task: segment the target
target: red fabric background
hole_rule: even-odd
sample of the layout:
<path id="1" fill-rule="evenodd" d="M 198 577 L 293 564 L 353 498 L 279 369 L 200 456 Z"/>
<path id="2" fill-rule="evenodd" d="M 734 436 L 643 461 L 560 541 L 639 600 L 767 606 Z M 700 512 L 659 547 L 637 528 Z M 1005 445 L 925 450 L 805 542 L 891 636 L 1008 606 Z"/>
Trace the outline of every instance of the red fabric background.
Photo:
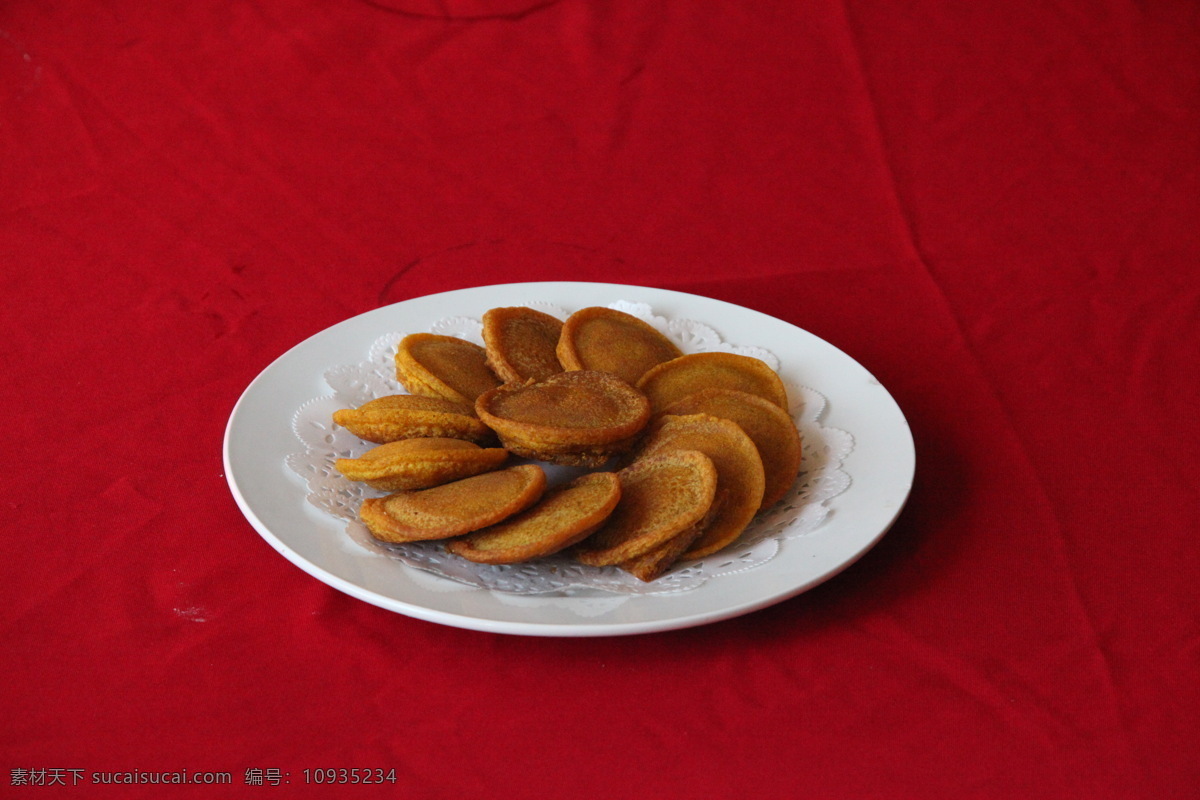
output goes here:
<path id="1" fill-rule="evenodd" d="M 1200 515 L 1196 361 L 1199 351 L 1200 11 L 1186 0 L 981 4 L 818 2 L 804 3 L 339 1 L 305 5 L 269 0 L 198 4 L 10 0 L 0 7 L 0 262 L 4 315 L 3 558 L 0 562 L 0 783 L 6 796 L 44 796 L 57 790 L 12 785 L 18 770 L 205 770 L 231 771 L 232 788 L 112 788 L 111 797 L 329 795 L 299 782 L 305 767 L 394 767 L 398 797 L 1190 798 L 1200 783 Z M 738 303 L 798 324 L 847 351 L 883 380 L 911 420 L 919 457 L 911 504 L 882 543 L 846 573 L 802 596 L 740 619 L 673 633 L 591 640 L 518 638 L 447 628 L 385 612 L 329 589 L 282 559 L 241 518 L 221 474 L 221 434 L 236 397 L 264 366 L 306 336 L 381 304 L 464 286 L 536 279 L 600 280 L 666 287 Z M 245 786 L 247 768 L 290 772 L 290 787 Z M 82 783 L 60 795 L 110 796 Z"/>

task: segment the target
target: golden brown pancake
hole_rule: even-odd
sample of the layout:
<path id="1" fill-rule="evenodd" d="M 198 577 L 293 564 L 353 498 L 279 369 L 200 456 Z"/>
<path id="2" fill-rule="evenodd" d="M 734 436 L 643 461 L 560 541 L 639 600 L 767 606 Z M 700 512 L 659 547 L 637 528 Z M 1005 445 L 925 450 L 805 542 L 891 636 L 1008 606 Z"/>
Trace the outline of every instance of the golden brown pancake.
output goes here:
<path id="1" fill-rule="evenodd" d="M 701 452 L 690 450 L 670 450 L 638 460 L 618 473 L 621 484 L 621 500 L 607 523 L 580 546 L 576 554 L 579 562 L 592 566 L 616 565 L 640 557 L 695 526 L 708 512 L 716 492 L 718 473 L 711 459 Z"/>
<path id="2" fill-rule="evenodd" d="M 638 381 L 637 386 L 650 400 L 654 413 L 659 413 L 672 403 L 698 391 L 713 388 L 732 389 L 763 397 L 786 411 L 788 407 L 786 390 L 779 376 L 764 362 L 757 358 L 724 352 L 706 352 L 685 355 L 652 368 Z"/>
<path id="3" fill-rule="evenodd" d="M 698 450 L 712 460 L 717 472 L 717 490 L 721 497 L 720 507 L 697 540 L 680 558 L 687 559 L 703 557 L 719 550 L 736 540 L 760 508 L 765 486 L 763 463 L 756 447 L 747 434 L 732 421 L 704 414 L 682 416 L 665 415 L 656 419 L 637 455 L 638 460 L 661 453 L 677 450 Z"/>
<path id="4" fill-rule="evenodd" d="M 499 380 L 487 365 L 485 349 L 473 343 L 456 337 L 424 333 L 415 333 L 404 337 L 398 345 L 395 360 L 397 378 L 411 394 L 439 397 L 471 406 L 480 394 L 500 384 Z"/>
<path id="5" fill-rule="evenodd" d="M 545 493 L 546 476 L 540 466 L 526 464 L 493 471 L 430 488 L 393 494 L 383 498 L 371 498 L 364 501 L 360 509 L 360 518 L 375 538 L 392 543 L 440 539 L 462 535 L 496 523 L 533 505 Z"/>
<path id="6" fill-rule="evenodd" d="M 642 555 L 619 564 L 620 568 L 645 582 L 653 581 L 666 572 L 691 546 L 717 515 L 726 499 L 728 493 L 721 491 L 718 487 L 711 505 L 703 517 L 692 526 L 653 549 Z"/>
<path id="7" fill-rule="evenodd" d="M 502 307 L 488 310 L 482 317 L 483 333 L 487 362 L 495 374 L 504 382 L 522 382 L 528 379 L 541 380 L 564 370 L 555 353 L 563 323 L 551 315 L 526 307 Z"/>
<path id="8" fill-rule="evenodd" d="M 392 492 L 427 488 L 499 468 L 508 457 L 508 451 L 501 448 L 482 448 L 473 443 L 454 438 L 414 438 L 384 444 L 372 449 L 355 459 L 336 459 L 334 467 L 349 480 L 363 482 L 375 489 Z"/>
<path id="9" fill-rule="evenodd" d="M 663 414 L 680 415 L 703 413 L 733 421 L 746 432 L 757 448 L 763 462 L 765 477 L 765 486 L 762 507 L 773 505 L 785 496 L 794 484 L 800 471 L 802 455 L 801 437 L 793 419 L 777 405 L 756 395 L 729 389 L 705 389 L 680 399 L 665 408 Z"/>
<path id="10" fill-rule="evenodd" d="M 658 364 L 679 357 L 683 353 L 673 342 L 648 323 L 629 314 L 612 309 L 600 307 L 588 307 L 575 312 L 564 322 L 557 348 L 558 359 L 566 370 L 598 370 L 613 373 L 633 386 L 647 370 Z"/>
<path id="11" fill-rule="evenodd" d="M 481 395 L 476 404 L 476 412 L 480 419 L 498 434 L 503 445 L 516 455 L 558 464 L 595 467 L 601 465 L 615 454 L 626 451 L 649 419 L 649 404 L 643 395 L 624 381 L 609 373 L 588 370 L 558 373 L 542 381 L 503 385 Z"/>
<path id="12" fill-rule="evenodd" d="M 466 440 L 481 444 L 495 440 L 494 433 L 475 417 L 473 405 L 458 403 L 443 398 L 414 395 L 389 395 L 372 400 L 355 409 L 341 409 L 334 412 L 333 420 L 361 439 L 380 444 L 412 438 L 429 437 L 446 437 Z"/>
<path id="13" fill-rule="evenodd" d="M 679 559 L 681 555 L 700 533 L 699 525 L 688 530 L 648 553 L 619 565 L 619 567 L 644 582 L 651 582 L 661 576 Z"/>
<path id="14" fill-rule="evenodd" d="M 621 495 L 620 481 L 613 472 L 583 474 L 570 483 L 550 490 L 534 506 L 502 522 L 450 542 L 446 546 L 450 552 L 479 563 L 504 564 L 520 562 L 556 553 L 584 539 L 596 530 L 611 514 Z"/>

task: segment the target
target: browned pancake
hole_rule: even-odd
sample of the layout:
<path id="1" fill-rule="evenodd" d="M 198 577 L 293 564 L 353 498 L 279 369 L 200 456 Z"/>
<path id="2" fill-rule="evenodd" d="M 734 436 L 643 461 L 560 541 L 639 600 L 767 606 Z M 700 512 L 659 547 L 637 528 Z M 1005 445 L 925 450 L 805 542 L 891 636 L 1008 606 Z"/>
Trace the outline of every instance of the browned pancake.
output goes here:
<path id="1" fill-rule="evenodd" d="M 333 413 L 333 420 L 361 439 L 380 444 L 412 438 L 431 437 L 446 437 L 466 440 L 482 444 L 495 440 L 494 433 L 475 417 L 473 405 L 458 403 L 439 397 L 412 395 L 389 395 L 372 400 L 355 409 L 341 409 Z"/>
<path id="2" fill-rule="evenodd" d="M 533 505 L 542 495 L 546 487 L 545 473 L 538 465 L 519 465 L 489 472 L 431 488 L 393 494 L 383 498 L 371 498 L 364 501 L 360 509 L 360 518 L 374 537 L 382 541 L 396 543 L 450 538 L 492 525 Z"/>
<path id="3" fill-rule="evenodd" d="M 632 385 L 648 370 L 658 364 L 676 358 L 682 354 L 675 344 L 651 325 L 629 314 L 604 307 L 588 307 L 575 312 L 564 323 L 557 347 L 558 360 L 567 370 L 598 370 L 614 374 Z"/>
<path id="4" fill-rule="evenodd" d="M 450 552 L 479 563 L 504 564 L 520 562 L 556 553 L 589 536 L 610 516 L 621 495 L 621 484 L 614 473 L 603 472 L 582 475 L 570 483 L 547 492 L 540 501 L 527 510 L 504 521 L 448 543 L 447 548 Z"/>
<path id="5" fill-rule="evenodd" d="M 703 413 L 733 421 L 746 432 L 756 446 L 763 461 L 765 480 L 763 507 L 772 505 L 784 497 L 795 483 L 800 470 L 802 456 L 801 437 L 793 419 L 777 405 L 758 396 L 735 390 L 719 389 L 705 389 L 685 397 L 667 406 L 663 413 L 677 415 Z"/>
<path id="6" fill-rule="evenodd" d="M 695 526 L 708 512 L 716 492 L 718 475 L 712 461 L 700 451 L 672 450 L 638 460 L 618 473 L 621 483 L 621 500 L 606 525 L 581 545 L 576 555 L 580 562 L 592 566 L 615 565 L 640 557 Z"/>
<path id="7" fill-rule="evenodd" d="M 707 352 L 686 355 L 659 365 L 646 372 L 636 385 L 650 400 L 654 413 L 659 413 L 671 404 L 686 396 L 705 389 L 715 388 L 732 389 L 763 397 L 786 411 L 788 407 L 786 390 L 779 376 L 764 362 L 757 358 L 724 352 Z"/>
<path id="8" fill-rule="evenodd" d="M 523 382 L 528 379 L 541 380 L 564 370 L 555 353 L 563 323 L 551 315 L 526 307 L 502 307 L 488 310 L 482 317 L 483 333 L 487 362 L 495 374 L 504 382 Z"/>
<path id="9" fill-rule="evenodd" d="M 718 493 L 708 511 L 701 520 L 646 553 L 619 564 L 620 568 L 645 582 L 651 582 L 666 572 L 691 546 L 703 532 L 708 523 L 719 510 L 723 498 Z"/>
<path id="10" fill-rule="evenodd" d="M 598 467 L 615 454 L 626 451 L 649 419 L 649 404 L 641 393 L 614 375 L 603 372 L 582 370 L 559 373 L 539 382 L 530 381 L 524 384 L 506 384 L 481 395 L 476 404 L 477 416 L 498 434 L 503 445 L 516 455 L 559 464 Z"/>
<path id="11" fill-rule="evenodd" d="M 736 540 L 760 508 L 765 485 L 762 460 L 753 442 L 745 432 L 732 421 L 703 414 L 683 416 L 664 415 L 655 420 L 637 456 L 639 460 L 656 454 L 677 450 L 698 450 L 712 460 L 717 472 L 717 490 L 722 500 L 719 508 L 699 538 L 681 557 L 685 559 L 699 558 L 717 551 Z"/>
<path id="12" fill-rule="evenodd" d="M 500 384 L 499 380 L 487 365 L 485 348 L 459 338 L 426 333 L 415 333 L 404 337 L 398 345 L 395 360 L 397 378 L 411 394 L 439 397 L 471 406 L 480 394 Z"/>
<path id="13" fill-rule="evenodd" d="M 392 492 L 427 488 L 499 468 L 508 457 L 508 451 L 501 448 L 482 448 L 473 443 L 458 439 L 446 438 L 417 438 L 402 440 L 381 445 L 354 459 L 342 458 L 335 461 L 334 467 L 347 479 L 363 482 L 375 489 Z"/>

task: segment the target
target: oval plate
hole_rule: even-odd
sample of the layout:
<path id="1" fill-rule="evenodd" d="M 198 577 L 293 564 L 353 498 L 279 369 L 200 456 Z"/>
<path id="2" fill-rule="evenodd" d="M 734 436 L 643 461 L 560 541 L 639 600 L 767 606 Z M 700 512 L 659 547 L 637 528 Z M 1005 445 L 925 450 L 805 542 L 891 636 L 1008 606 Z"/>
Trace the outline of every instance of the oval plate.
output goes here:
<path id="1" fill-rule="evenodd" d="M 570 282 L 542 282 L 476 287 L 410 299 L 353 317 L 307 339 L 278 358 L 249 385 L 233 409 L 226 428 L 223 450 L 226 476 L 235 501 L 256 531 L 288 560 L 327 585 L 379 607 L 427 621 L 481 631 L 538 636 L 598 636 L 640 634 L 695 626 L 746 614 L 794 596 L 836 575 L 863 555 L 887 532 L 909 498 L 915 467 L 914 441 L 904 415 L 886 389 L 856 361 L 821 339 L 784 321 L 734 304 L 680 292 L 617 284 Z M 726 342 L 763 346 L 778 356 L 784 381 L 811 386 L 829 400 L 822 424 L 852 432 L 856 443 L 842 467 L 851 477 L 850 489 L 829 501 L 830 515 L 814 533 L 783 541 L 776 557 L 753 570 L 715 578 L 693 590 L 674 594 L 614 595 L 598 591 L 531 596 L 511 595 L 470 587 L 402 564 L 349 543 L 341 521 L 320 513 L 305 501 L 305 486 L 285 465 L 286 456 L 300 448 L 289 424 L 293 411 L 308 400 L 331 393 L 323 378 L 326 369 L 361 357 L 379 336 L 391 330 L 424 331 L 435 322 L 454 316 L 481 316 L 488 308 L 541 301 L 572 309 L 621 301 L 644 302 L 668 318 L 697 320 L 716 328 Z"/>

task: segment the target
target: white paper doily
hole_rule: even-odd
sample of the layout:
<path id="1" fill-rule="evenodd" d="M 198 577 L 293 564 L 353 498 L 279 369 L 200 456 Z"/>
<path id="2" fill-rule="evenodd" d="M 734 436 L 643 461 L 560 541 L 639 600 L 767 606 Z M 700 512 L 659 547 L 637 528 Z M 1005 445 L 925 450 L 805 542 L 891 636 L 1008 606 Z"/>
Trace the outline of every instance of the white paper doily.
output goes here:
<path id="1" fill-rule="evenodd" d="M 679 593 L 694 590 L 710 580 L 756 568 L 774 558 L 784 540 L 804 536 L 819 528 L 828 513 L 828 502 L 850 487 L 850 477 L 841 466 L 855 446 L 851 433 L 821 424 L 827 400 L 808 386 L 787 385 L 791 413 L 801 433 L 803 452 L 802 472 L 789 495 L 759 514 L 735 544 L 707 558 L 680 564 L 655 581 L 646 584 L 616 567 L 590 568 L 561 555 L 515 565 L 478 565 L 447 553 L 439 541 L 395 545 L 378 542 L 357 519 L 358 507 L 365 498 L 384 494 L 343 478 L 332 466 L 337 458 L 358 456 L 375 445 L 362 441 L 331 421 L 337 409 L 357 407 L 376 397 L 405 392 L 396 378 L 393 358 L 397 342 L 412 330 L 382 334 L 370 348 L 363 362 L 334 366 L 323 375 L 333 393 L 307 401 L 293 414 L 292 429 L 305 450 L 288 455 L 287 466 L 305 482 L 307 503 L 344 522 L 351 545 L 467 586 L 515 596 L 577 595 L 593 590 L 620 596 Z M 677 343 L 683 352 L 725 351 L 757 357 L 778 371 L 778 357 L 762 347 L 729 344 L 710 326 L 699 321 L 658 317 L 646 303 L 619 301 L 608 305 L 646 321 Z M 450 317 L 433 324 L 427 332 L 459 337 L 482 345 L 482 323 L 470 317 Z M 551 483 L 565 480 L 579 471 L 544 464 Z M 545 303 L 527 302 L 529 306 L 565 320 L 571 311 Z M 599 611 L 608 608 L 599 596 Z"/>

